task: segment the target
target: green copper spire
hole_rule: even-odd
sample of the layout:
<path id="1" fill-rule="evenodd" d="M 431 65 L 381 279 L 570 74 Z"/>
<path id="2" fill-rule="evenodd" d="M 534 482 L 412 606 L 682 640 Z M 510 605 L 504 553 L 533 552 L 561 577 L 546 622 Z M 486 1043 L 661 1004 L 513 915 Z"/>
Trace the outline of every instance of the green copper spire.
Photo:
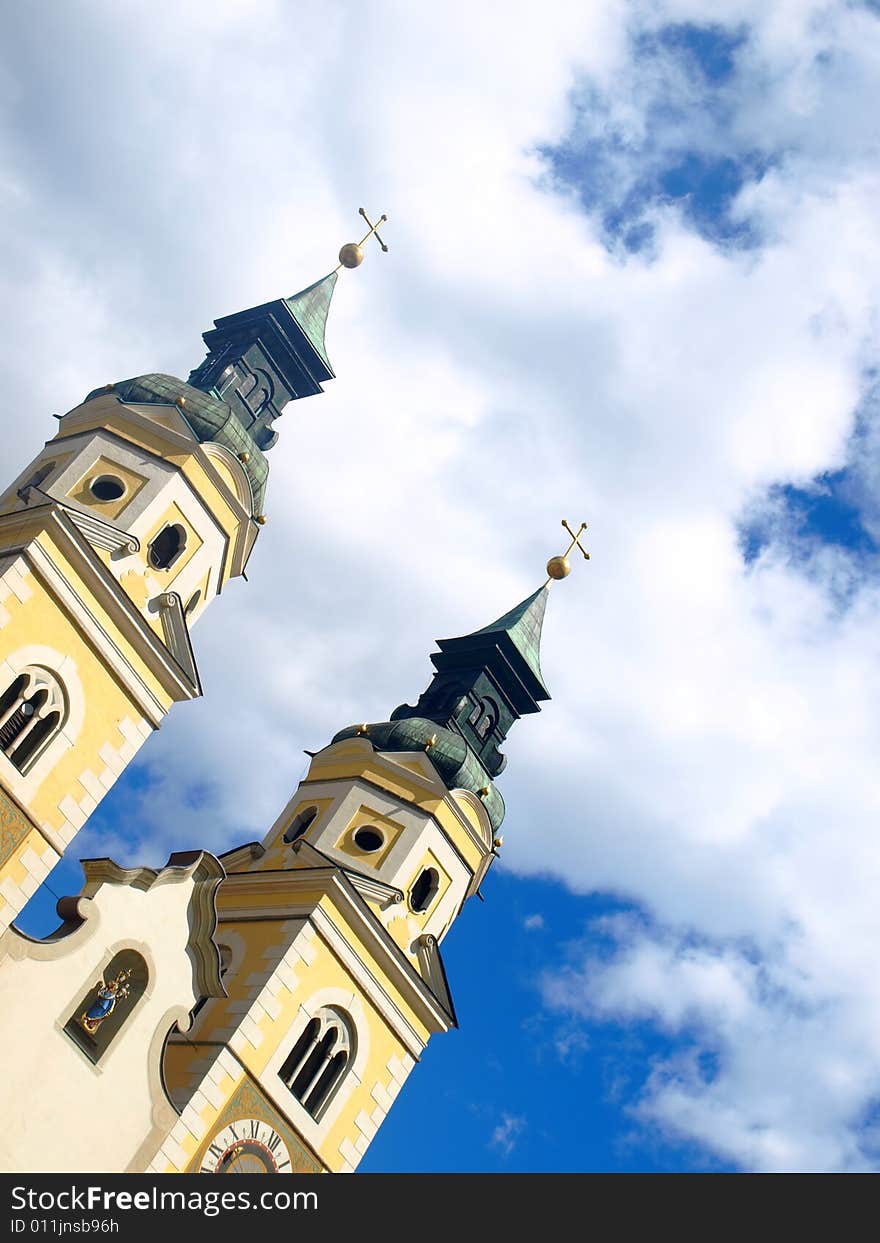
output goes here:
<path id="1" fill-rule="evenodd" d="M 543 697 L 549 697 L 540 666 L 540 642 L 549 589 L 545 584 L 526 599 L 495 621 L 475 632 L 477 634 L 491 635 L 505 633 L 511 641 L 514 647 L 524 660 L 545 693 Z"/>
<path id="2" fill-rule="evenodd" d="M 550 698 L 541 673 L 539 647 L 548 591 L 545 585 L 493 623 L 460 637 L 438 640 L 439 651 L 430 655 L 437 674 L 414 706 L 400 705 L 392 715 L 392 722 L 414 717 L 434 722 L 462 738 L 477 761 L 491 778 L 501 772 L 506 762 L 499 749 L 513 723 L 523 715 L 540 711 L 540 702 Z"/>
<path id="3" fill-rule="evenodd" d="M 331 301 L 339 273 L 335 270 L 305 289 L 285 300 L 286 305 L 327 368 L 333 371 L 327 355 L 325 341 L 326 324 Z"/>
<path id="4" fill-rule="evenodd" d="M 507 766 L 500 748 L 514 722 L 524 715 L 540 711 L 540 701 L 550 698 L 540 670 L 540 642 L 548 591 L 546 584 L 491 624 L 462 636 L 438 641 L 439 650 L 430 656 L 437 673 L 415 705 L 402 704 L 392 712 L 390 721 L 363 726 L 353 726 L 337 734 L 334 739 L 364 736 L 379 750 L 425 750 L 449 788 L 465 788 L 479 795 L 487 810 L 494 830 L 498 830 L 504 814 L 504 803 L 492 780 Z"/>
<path id="5" fill-rule="evenodd" d="M 493 780 L 505 769 L 507 761 L 500 749 L 514 723 L 525 715 L 540 711 L 540 702 L 550 698 L 541 670 L 539 649 L 550 584 L 570 574 L 569 556 L 576 547 L 587 561 L 590 556 L 579 539 L 587 524 L 583 523 L 575 533 L 566 520 L 561 521 L 571 540 L 565 551 L 547 562 L 547 582 L 496 620 L 468 634 L 438 641 L 439 650 L 429 657 L 437 673 L 414 705 L 403 704 L 394 709 L 390 721 L 352 726 L 337 733 L 332 741 L 362 737 L 379 751 L 424 751 L 449 789 L 467 789 L 480 796 L 495 832 L 504 818 L 504 802 Z"/>
<path id="6" fill-rule="evenodd" d="M 344 244 L 339 253 L 339 267 L 296 294 L 215 320 L 214 329 L 202 335 L 209 351 L 207 358 L 190 375 L 187 384 L 226 404 L 256 448 L 264 453 L 275 444 L 278 434 L 273 425 L 289 402 L 322 392 L 322 384 L 335 377 L 326 350 L 325 335 L 329 309 L 340 267 L 356 267 L 364 260 L 363 244 L 373 235 L 385 252 L 388 248 L 375 230 L 388 218 L 383 214 L 376 225 L 371 225 L 363 209 L 359 211 L 371 228 L 359 242 Z"/>

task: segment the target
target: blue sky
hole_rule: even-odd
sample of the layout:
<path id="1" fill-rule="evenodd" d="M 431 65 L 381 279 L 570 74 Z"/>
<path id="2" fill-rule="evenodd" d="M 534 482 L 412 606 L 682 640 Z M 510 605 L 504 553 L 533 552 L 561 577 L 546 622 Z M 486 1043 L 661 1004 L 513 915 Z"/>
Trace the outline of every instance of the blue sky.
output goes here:
<path id="1" fill-rule="evenodd" d="M 878 360 L 877 110 L 880 27 L 876 6 L 832 0 L 642 0 L 522 6 L 500 26 L 490 6 L 316 5 L 189 3 L 167 11 L 84 2 L 43 7 L 43 25 L 12 13 L 0 67 L 0 283 L 9 363 L 3 423 L 10 477 L 50 433 L 52 415 L 104 381 L 159 369 L 183 375 L 203 357 L 198 336 L 215 317 L 306 286 L 332 266 L 337 246 L 356 232 L 356 207 L 389 214 L 389 251 L 339 283 L 327 341 L 338 379 L 285 414 L 271 458 L 268 517 L 248 574 L 211 607 L 193 635 L 206 699 L 177 709 L 75 841 L 74 852 L 159 865 L 173 848 L 225 848 L 263 834 L 303 774 L 305 757 L 351 721 L 378 720 L 427 685 L 432 640 L 484 624 L 533 590 L 558 542 L 559 518 L 588 522 L 592 559 L 552 592 L 541 658 L 553 701 L 513 730 L 501 785 L 508 807 L 501 863 L 443 945 L 462 1030 L 433 1042 L 368 1153 L 363 1170 L 876 1169 L 880 1014 L 876 750 L 880 744 Z M 55 899 L 42 893 L 22 925 L 45 932 Z M 48 881 L 58 894 L 78 888 L 77 865 L 64 863 Z"/>

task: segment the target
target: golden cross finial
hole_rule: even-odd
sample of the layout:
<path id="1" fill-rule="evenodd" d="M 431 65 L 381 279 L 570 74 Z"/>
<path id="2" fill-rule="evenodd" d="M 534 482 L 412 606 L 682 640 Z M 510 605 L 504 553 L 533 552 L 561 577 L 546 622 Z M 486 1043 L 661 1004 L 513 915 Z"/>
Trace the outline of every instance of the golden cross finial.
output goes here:
<path id="1" fill-rule="evenodd" d="M 359 213 L 369 226 L 369 230 L 359 242 L 345 244 L 339 251 L 339 264 L 335 270 L 339 271 L 339 267 L 354 268 L 360 265 L 364 258 L 363 245 L 374 234 L 382 250 L 387 253 L 389 248 L 382 240 L 377 231 L 379 226 L 388 220 L 387 214 L 382 214 L 375 224 L 371 223 L 364 209 L 359 207 Z"/>
<path id="2" fill-rule="evenodd" d="M 547 585 L 553 580 L 558 580 L 564 578 L 570 573 L 571 567 L 568 557 L 569 553 L 576 547 L 580 550 L 586 560 L 590 560 L 590 555 L 580 542 L 580 535 L 588 526 L 583 521 L 577 532 L 573 531 L 566 519 L 562 519 L 562 525 L 571 537 L 571 541 L 563 554 L 550 559 L 546 565 L 548 576 Z"/>

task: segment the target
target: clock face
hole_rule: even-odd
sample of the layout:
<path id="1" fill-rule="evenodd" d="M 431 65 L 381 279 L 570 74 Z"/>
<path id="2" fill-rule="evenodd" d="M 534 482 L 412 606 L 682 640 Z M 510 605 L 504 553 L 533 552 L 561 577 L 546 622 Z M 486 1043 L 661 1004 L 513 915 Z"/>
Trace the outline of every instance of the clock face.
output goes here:
<path id="1" fill-rule="evenodd" d="M 241 1119 L 229 1124 L 213 1138 L 202 1160 L 200 1173 L 291 1173 L 291 1164 L 288 1150 L 280 1135 L 266 1122 L 254 1119 Z"/>

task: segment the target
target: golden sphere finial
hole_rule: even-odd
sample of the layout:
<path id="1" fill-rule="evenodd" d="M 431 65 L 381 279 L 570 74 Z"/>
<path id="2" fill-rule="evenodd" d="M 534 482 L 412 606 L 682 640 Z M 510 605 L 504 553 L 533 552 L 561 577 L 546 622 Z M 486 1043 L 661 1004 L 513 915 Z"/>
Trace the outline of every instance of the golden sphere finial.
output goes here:
<path id="1" fill-rule="evenodd" d="M 351 242 L 343 245 L 339 252 L 338 258 L 343 267 L 350 269 L 357 268 L 363 261 L 364 257 L 364 253 L 360 244 Z"/>
<path id="2" fill-rule="evenodd" d="M 339 265 L 348 269 L 357 268 L 364 261 L 364 253 L 363 246 L 371 236 L 375 236 L 377 242 L 383 251 L 387 252 L 388 248 L 377 232 L 378 226 L 387 221 L 387 215 L 383 213 L 375 225 L 370 221 L 364 209 L 360 207 L 359 212 L 369 227 L 369 231 L 357 242 L 350 242 L 342 246 L 338 255 Z"/>
<path id="3" fill-rule="evenodd" d="M 570 574 L 571 566 L 567 556 L 559 556 L 555 556 L 548 561 L 546 568 L 549 578 L 556 580 L 561 580 Z"/>
<path id="4" fill-rule="evenodd" d="M 546 567 L 548 579 L 544 587 L 549 587 L 551 580 L 560 580 L 568 576 L 571 570 L 571 565 L 568 555 L 576 546 L 587 561 L 590 559 L 590 555 L 580 542 L 580 537 L 587 524 L 582 522 L 577 532 L 573 531 L 567 521 L 563 519 L 561 524 L 571 537 L 571 541 L 563 554 L 552 557 L 547 563 Z"/>

